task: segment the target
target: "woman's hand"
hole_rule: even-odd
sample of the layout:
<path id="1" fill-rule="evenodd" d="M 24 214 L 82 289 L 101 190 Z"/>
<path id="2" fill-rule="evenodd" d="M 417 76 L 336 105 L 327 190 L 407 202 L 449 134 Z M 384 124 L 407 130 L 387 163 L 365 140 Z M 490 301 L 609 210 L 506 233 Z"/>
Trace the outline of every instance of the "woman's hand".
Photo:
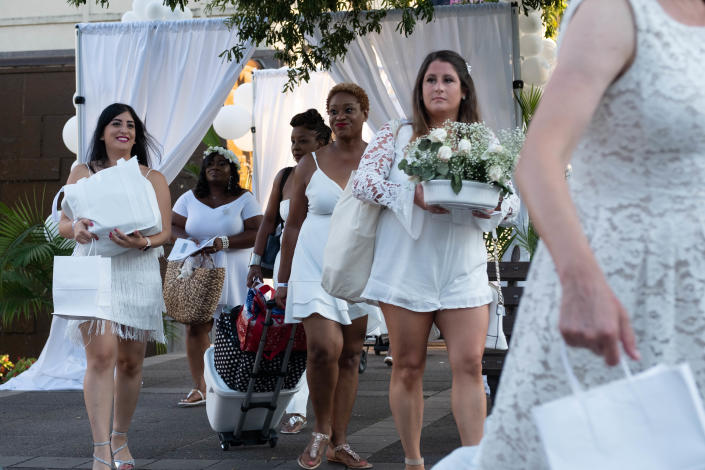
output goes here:
<path id="1" fill-rule="evenodd" d="M 206 247 L 201 250 L 203 253 L 212 254 L 216 252 L 224 250 L 223 249 L 223 243 L 220 237 L 217 237 L 213 242 L 213 246 Z"/>
<path id="2" fill-rule="evenodd" d="M 122 247 L 126 248 L 143 249 L 147 244 L 145 237 L 141 235 L 140 231 L 135 231 L 128 235 L 116 228 L 110 232 L 109 237 L 113 242 Z"/>
<path id="3" fill-rule="evenodd" d="M 89 231 L 87 227 L 93 226 L 93 222 L 88 219 L 83 218 L 76 221 L 73 225 L 73 237 L 76 242 L 82 244 L 86 244 L 93 240 L 98 240 L 99 238 L 97 235 Z"/>
<path id="4" fill-rule="evenodd" d="M 286 287 L 281 286 L 279 287 L 278 287 L 275 294 L 275 298 L 277 306 L 283 309 L 287 308 L 286 307 L 286 303 L 288 288 Z"/>
<path id="5" fill-rule="evenodd" d="M 571 346 L 587 348 L 597 355 L 603 357 L 609 367 L 619 363 L 620 352 L 619 344 L 621 343 L 626 354 L 634 360 L 641 358 L 636 346 L 635 336 L 627 313 L 608 285 L 602 273 L 591 276 L 574 276 L 562 280 L 562 297 L 559 324 L 560 331 L 566 343 Z"/>
<path id="6" fill-rule="evenodd" d="M 446 214 L 450 212 L 446 209 L 437 205 L 427 205 L 424 200 L 423 186 L 420 183 L 415 186 L 414 203 L 419 207 L 432 213 L 439 214 Z"/>
<path id="7" fill-rule="evenodd" d="M 257 265 L 251 265 L 248 272 L 247 277 L 247 281 L 246 283 L 248 288 L 253 286 L 256 280 L 262 281 L 263 277 L 262 273 L 261 266 Z"/>

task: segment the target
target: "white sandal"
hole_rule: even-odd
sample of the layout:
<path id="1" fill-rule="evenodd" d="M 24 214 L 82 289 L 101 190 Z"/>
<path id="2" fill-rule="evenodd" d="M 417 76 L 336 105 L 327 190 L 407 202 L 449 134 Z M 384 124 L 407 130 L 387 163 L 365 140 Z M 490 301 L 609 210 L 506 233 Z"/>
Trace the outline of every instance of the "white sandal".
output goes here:
<path id="1" fill-rule="evenodd" d="M 189 407 L 198 406 L 202 405 L 206 403 L 206 399 L 203 393 L 198 389 L 195 388 L 190 391 L 185 399 L 180 400 L 177 404 L 178 407 Z M 191 396 L 196 393 L 200 394 L 201 400 L 192 401 L 188 401 Z"/>

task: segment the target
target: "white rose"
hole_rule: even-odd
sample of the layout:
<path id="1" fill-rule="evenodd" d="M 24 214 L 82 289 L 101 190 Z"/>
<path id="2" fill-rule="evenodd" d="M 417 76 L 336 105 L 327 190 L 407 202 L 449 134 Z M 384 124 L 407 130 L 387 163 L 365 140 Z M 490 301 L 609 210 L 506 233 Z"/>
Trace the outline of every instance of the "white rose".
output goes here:
<path id="1" fill-rule="evenodd" d="M 440 160 L 444 162 L 448 162 L 450 159 L 452 155 L 452 149 L 449 147 L 444 145 L 440 147 L 438 151 L 437 156 Z"/>
<path id="2" fill-rule="evenodd" d="M 489 153 L 500 153 L 504 151 L 504 150 L 503 146 L 497 143 L 491 143 L 488 148 L 487 151 Z"/>
<path id="3" fill-rule="evenodd" d="M 488 172 L 488 176 L 490 180 L 496 182 L 500 182 L 503 178 L 503 173 L 502 169 L 498 166 L 494 165 L 489 168 Z"/>
<path id="4" fill-rule="evenodd" d="M 433 142 L 442 142 L 446 139 L 447 135 L 445 129 L 441 128 L 437 128 L 433 130 L 432 130 L 429 135 L 429 139 Z"/>
<path id="5" fill-rule="evenodd" d="M 472 146 L 470 141 L 466 139 L 461 139 L 458 144 L 458 153 L 462 155 L 468 156 L 471 154 Z"/>

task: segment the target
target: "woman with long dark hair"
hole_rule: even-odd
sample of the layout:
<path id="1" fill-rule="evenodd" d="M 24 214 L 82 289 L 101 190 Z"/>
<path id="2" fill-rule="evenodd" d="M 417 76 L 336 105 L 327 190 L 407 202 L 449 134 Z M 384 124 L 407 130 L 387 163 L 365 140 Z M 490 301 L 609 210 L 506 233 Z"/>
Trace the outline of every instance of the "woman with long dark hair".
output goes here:
<path id="1" fill-rule="evenodd" d="M 488 326 L 488 304 L 493 300 L 486 269 L 487 257 L 482 228 L 473 219 L 490 217 L 485 212 L 476 212 L 458 217 L 438 206 L 429 205 L 424 202 L 422 186 L 411 181 L 397 166 L 410 142 L 449 121 L 472 123 L 480 120 L 475 89 L 465 60 L 454 51 L 437 51 L 428 55 L 419 69 L 413 92 L 413 117 L 411 121 L 383 126 L 365 152 L 353 182 L 353 193 L 358 199 L 387 208 L 380 214 L 371 275 L 361 296 L 379 303 L 385 318 L 394 355 L 390 385 L 390 405 L 405 453 L 405 463 L 408 470 L 423 468 L 424 462 L 419 450 L 423 415 L 423 380 L 428 335 L 435 321 L 446 342 L 453 377 L 451 401 L 453 413 L 463 445 L 476 445 L 481 439 L 486 407 L 481 363 Z M 518 197 L 504 198 L 499 208 L 506 218 L 517 211 Z"/>
<path id="2" fill-rule="evenodd" d="M 245 303 L 247 268 L 251 250 L 262 218 L 260 208 L 254 196 L 239 185 L 239 161 L 233 152 L 222 147 L 209 147 L 204 153 L 202 166 L 195 188 L 183 194 L 174 205 L 172 215 L 172 238 L 190 238 L 202 243 L 216 236 L 213 247 L 205 248 L 206 252 L 212 253 L 215 266 L 226 268 L 226 276 L 216 315 L 221 305 L 241 305 Z M 189 366 L 195 387 L 178 404 L 181 408 L 205 404 L 204 353 L 210 345 L 209 333 L 212 328 L 213 319 L 205 323 L 186 325 L 186 347 Z"/>
<path id="3" fill-rule="evenodd" d="M 94 456 L 93 469 L 111 468 L 113 462 L 119 470 L 134 470 L 134 461 L 127 446 L 127 434 L 137 402 L 141 383 L 143 362 L 147 340 L 164 341 L 162 314 L 164 307 L 158 258 L 163 252 L 160 246 L 169 240 L 171 224 L 170 195 L 168 185 L 163 175 L 150 168 L 150 152 L 154 153 L 157 147 L 134 110 L 126 104 L 116 103 L 104 109 L 100 116 L 92 138 L 89 162 L 75 167 L 70 174 L 66 184 L 71 184 L 134 156 L 138 159 L 142 176 L 150 182 L 155 192 L 162 218 L 162 232 L 146 237 L 136 231 L 128 234 L 116 229 L 108 235 L 113 242 L 129 250 L 111 258 L 111 319 L 71 320 L 68 329 L 85 346 L 87 365 L 84 381 L 84 397 L 94 443 Z M 62 236 L 77 240 L 76 255 L 87 255 L 90 241 L 99 237 L 88 230 L 93 223 L 84 217 L 71 221 L 63 214 L 58 228 Z"/>

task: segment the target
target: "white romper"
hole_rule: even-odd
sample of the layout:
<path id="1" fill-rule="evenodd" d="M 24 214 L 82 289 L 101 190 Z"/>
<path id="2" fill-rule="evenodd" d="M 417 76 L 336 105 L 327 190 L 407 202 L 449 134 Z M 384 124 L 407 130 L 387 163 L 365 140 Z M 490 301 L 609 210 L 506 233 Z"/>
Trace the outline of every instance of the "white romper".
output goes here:
<path id="1" fill-rule="evenodd" d="M 451 214 L 432 214 L 413 204 L 415 184 L 397 167 L 413 134 L 412 125 L 400 126 L 396 139 L 392 132 L 392 123 L 387 123 L 380 130 L 365 151 L 354 181 L 353 195 L 364 201 L 385 206 L 388 210 L 383 210 L 378 223 L 373 265 L 370 277 L 362 296 L 368 300 L 387 303 L 418 312 L 427 312 L 445 309 L 476 307 L 490 303 L 492 299 L 486 269 L 487 257 L 482 228 L 469 211 L 455 212 Z M 505 222 L 518 212 L 519 198 L 513 194 L 502 201 L 502 215 Z"/>

